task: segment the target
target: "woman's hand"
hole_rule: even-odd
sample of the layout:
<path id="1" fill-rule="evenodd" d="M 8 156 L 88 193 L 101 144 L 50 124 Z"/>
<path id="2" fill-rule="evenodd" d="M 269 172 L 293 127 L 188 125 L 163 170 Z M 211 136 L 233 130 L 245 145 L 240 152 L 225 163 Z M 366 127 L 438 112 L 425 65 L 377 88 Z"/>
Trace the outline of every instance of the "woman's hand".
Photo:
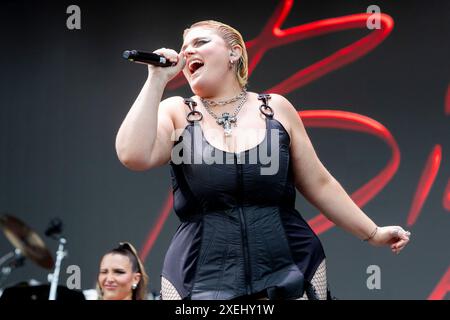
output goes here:
<path id="1" fill-rule="evenodd" d="M 168 83 L 171 80 L 184 68 L 186 61 L 184 54 L 182 52 L 178 53 L 172 49 L 160 48 L 162 49 L 155 50 L 154 53 L 164 56 L 164 57 L 175 65 L 168 67 L 163 67 L 155 66 L 148 64 L 148 69 L 149 77 L 155 76 Z"/>
<path id="2" fill-rule="evenodd" d="M 407 244 L 409 242 L 411 233 L 409 231 L 405 231 L 402 227 L 398 226 L 386 226 L 384 227 L 378 227 L 377 231 L 373 237 L 369 241 L 369 243 L 375 246 L 379 246 L 390 245 L 392 252 L 398 254 Z"/>

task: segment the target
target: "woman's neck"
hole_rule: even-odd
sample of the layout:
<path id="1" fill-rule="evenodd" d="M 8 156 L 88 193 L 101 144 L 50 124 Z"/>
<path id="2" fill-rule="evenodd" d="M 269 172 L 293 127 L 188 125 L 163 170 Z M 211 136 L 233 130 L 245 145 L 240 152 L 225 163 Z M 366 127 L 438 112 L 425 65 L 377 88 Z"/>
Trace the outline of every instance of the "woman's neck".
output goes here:
<path id="1" fill-rule="evenodd" d="M 206 92 L 202 95 L 202 93 L 201 92 L 199 96 L 204 99 L 216 101 L 216 102 L 231 99 L 241 93 L 243 89 L 238 83 L 235 83 L 231 85 L 224 85 L 217 88 L 214 91 Z"/>

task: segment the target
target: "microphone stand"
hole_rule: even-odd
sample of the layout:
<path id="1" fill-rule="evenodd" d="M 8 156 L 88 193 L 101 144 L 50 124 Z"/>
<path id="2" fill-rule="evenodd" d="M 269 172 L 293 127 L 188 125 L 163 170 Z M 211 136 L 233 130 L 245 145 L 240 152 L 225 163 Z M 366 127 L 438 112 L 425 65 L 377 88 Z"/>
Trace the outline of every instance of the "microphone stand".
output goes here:
<path id="1" fill-rule="evenodd" d="M 62 259 L 66 256 L 67 256 L 67 251 L 64 251 L 64 246 L 66 243 L 66 239 L 61 237 L 59 239 L 59 244 L 56 256 L 55 268 L 53 273 L 48 275 L 50 279 L 51 277 L 51 285 L 49 295 L 49 300 L 56 300 L 57 292 L 61 263 Z"/>
<path id="2" fill-rule="evenodd" d="M 15 250 L 8 253 L 2 257 L 0 257 L 0 265 L 1 269 L 0 274 L 0 287 L 9 275 L 13 269 L 23 265 L 24 263 L 25 257 L 24 257 L 19 249 L 15 249 Z"/>

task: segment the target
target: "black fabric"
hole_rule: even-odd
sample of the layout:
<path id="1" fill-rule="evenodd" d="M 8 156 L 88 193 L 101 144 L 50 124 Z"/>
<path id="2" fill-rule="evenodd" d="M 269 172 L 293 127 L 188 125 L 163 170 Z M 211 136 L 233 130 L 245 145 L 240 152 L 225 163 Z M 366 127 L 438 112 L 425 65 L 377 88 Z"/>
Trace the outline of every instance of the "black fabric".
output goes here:
<path id="1" fill-rule="evenodd" d="M 27 285 L 23 286 L 19 285 L 20 286 L 15 286 L 6 288 L 0 298 L 0 302 L 11 302 L 15 303 L 19 302 L 36 301 L 45 301 L 49 299 L 50 285 L 43 285 L 31 286 Z M 58 286 L 56 293 L 56 301 L 81 301 L 86 300 L 82 292 L 78 290 L 71 290 L 66 287 L 62 286 Z"/>
<path id="2" fill-rule="evenodd" d="M 266 133 L 263 141 L 255 147 L 237 154 L 222 151 L 212 146 L 205 138 L 198 122 L 192 120 L 174 146 L 178 155 L 183 155 L 183 163 L 170 162 L 174 197 L 174 209 L 182 223 L 173 238 L 165 259 L 162 275 L 171 282 L 184 299 L 231 299 L 263 293 L 271 299 L 293 299 L 303 296 L 306 281 L 310 281 L 319 264 L 325 257 L 320 241 L 295 208 L 295 190 L 290 159 L 290 136 L 281 123 L 272 117 L 270 113 L 264 113 L 270 115 L 266 117 Z M 261 169 L 269 169 L 277 162 L 277 171 L 264 171 L 274 174 L 261 174 Z M 271 96 L 260 96 L 264 106 Z M 223 164 L 211 163 L 211 159 L 223 159 Z"/>

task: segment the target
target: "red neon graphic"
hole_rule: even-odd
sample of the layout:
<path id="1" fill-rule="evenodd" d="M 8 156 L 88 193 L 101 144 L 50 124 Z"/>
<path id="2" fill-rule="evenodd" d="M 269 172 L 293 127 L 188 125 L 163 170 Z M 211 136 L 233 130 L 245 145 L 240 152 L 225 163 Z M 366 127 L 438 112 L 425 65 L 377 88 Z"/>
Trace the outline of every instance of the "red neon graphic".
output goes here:
<path id="1" fill-rule="evenodd" d="M 269 91 L 281 94 L 286 94 L 311 82 L 329 73 L 354 61 L 368 53 L 380 44 L 389 34 L 393 28 L 393 21 L 391 17 L 382 13 L 380 16 L 382 28 L 373 31 L 366 36 L 348 46 L 341 49 L 327 57 L 297 72 L 293 75 L 272 88 Z M 279 29 L 280 25 L 286 18 L 288 11 L 284 10 L 284 14 L 276 23 L 272 31 L 272 35 L 263 32 L 257 39 L 262 43 L 266 40 L 272 47 L 284 45 L 288 43 L 334 32 L 350 29 L 367 29 L 366 24 L 369 14 L 357 14 L 340 17 L 321 20 L 284 30 Z M 261 57 L 266 49 L 262 47 L 259 47 L 256 56 Z"/>
<path id="2" fill-rule="evenodd" d="M 449 178 L 445 191 L 444 190 L 443 203 L 443 207 L 448 211 L 450 211 L 450 180 Z M 445 113 L 446 115 L 450 115 L 450 85 L 448 85 L 446 94 L 445 103 Z"/>
<path id="3" fill-rule="evenodd" d="M 370 14 L 363 13 L 334 18 L 325 19 L 285 29 L 279 29 L 287 17 L 293 5 L 294 0 L 283 0 L 277 7 L 260 34 L 256 38 L 246 42 L 249 60 L 249 76 L 251 74 L 267 51 L 273 48 L 279 47 L 290 43 L 315 37 L 330 33 L 351 29 L 367 29 L 366 24 L 368 18 Z M 380 14 L 381 28 L 373 30 L 366 36 L 348 46 L 341 49 L 327 57 L 299 71 L 269 90 L 270 92 L 282 94 L 286 94 L 320 77 L 360 58 L 378 46 L 389 34 L 392 31 L 394 23 L 391 17 L 385 14 Z M 186 80 L 181 73 L 168 84 L 168 89 L 175 89 L 187 83 Z"/>
<path id="4" fill-rule="evenodd" d="M 139 254 L 139 255 L 144 262 L 146 258 L 153 247 L 154 244 L 161 231 L 163 226 L 169 215 L 173 206 L 173 196 L 172 191 L 170 191 L 167 198 L 165 203 L 157 219 L 155 224 L 148 235 L 144 245 Z"/>
<path id="5" fill-rule="evenodd" d="M 449 179 L 446 187 L 444 192 L 443 203 L 443 207 L 448 211 L 450 211 L 450 179 Z"/>
<path id="6" fill-rule="evenodd" d="M 450 291 L 450 267 L 449 267 L 444 275 L 428 298 L 428 300 L 443 300 L 448 292 Z"/>
<path id="7" fill-rule="evenodd" d="M 391 148 L 391 158 L 384 168 L 373 178 L 361 187 L 351 195 L 352 198 L 358 206 L 363 206 L 379 193 L 390 180 L 398 169 L 400 162 L 400 153 L 399 148 L 395 140 L 389 131 L 380 123 L 370 118 L 354 113 L 342 111 L 319 110 L 313 111 L 303 111 L 299 113 L 305 124 L 309 127 L 335 128 L 360 132 L 371 134 L 383 140 Z M 323 215 L 319 213 L 317 216 L 309 220 L 308 222 L 315 233 L 320 234 L 335 225 Z"/>
<path id="8" fill-rule="evenodd" d="M 433 184 L 438 172 L 440 165 L 442 157 L 442 149 L 440 145 L 436 145 L 432 151 L 428 159 L 421 177 L 415 194 L 407 220 L 407 225 L 412 226 L 415 222 L 420 213 L 420 212 Z"/>

